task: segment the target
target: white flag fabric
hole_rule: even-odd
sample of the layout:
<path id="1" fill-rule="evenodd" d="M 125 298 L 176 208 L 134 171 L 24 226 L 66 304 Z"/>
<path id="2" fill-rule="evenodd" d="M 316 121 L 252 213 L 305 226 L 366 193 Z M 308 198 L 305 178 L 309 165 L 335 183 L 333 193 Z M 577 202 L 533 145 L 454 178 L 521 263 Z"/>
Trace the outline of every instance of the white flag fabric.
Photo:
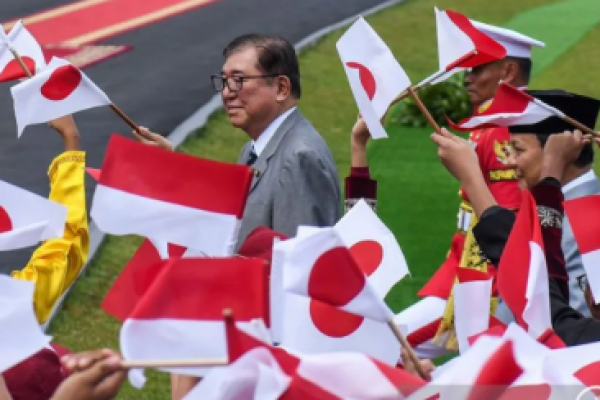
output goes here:
<path id="1" fill-rule="evenodd" d="M 24 26 L 22 21 L 17 21 L 7 36 L 0 27 L 0 82 L 6 82 L 21 78 L 28 77 L 19 64 L 10 50 L 11 48 L 19 55 L 30 72 L 33 75 L 46 67 L 46 61 L 42 50 L 38 42 Z"/>
<path id="2" fill-rule="evenodd" d="M 545 377 L 552 383 L 556 385 L 575 385 L 580 383 L 586 386 L 600 386 L 600 343 L 592 343 L 554 350 L 544 359 L 543 368 Z"/>
<path id="3" fill-rule="evenodd" d="M 337 42 L 337 49 L 345 70 L 354 96 L 361 114 L 373 138 L 376 139 L 388 137 L 380 121 L 392 102 L 397 96 L 412 84 L 406 73 L 394 57 L 389 48 L 366 21 L 361 16 Z"/>
<path id="4" fill-rule="evenodd" d="M 63 237 L 67 216 L 67 209 L 64 205 L 56 203 L 38 195 L 3 181 L 0 181 L 0 250 L 12 250 L 32 246 L 49 239 Z"/>
<path id="5" fill-rule="evenodd" d="M 339 308 L 345 311 L 382 322 L 390 321 L 393 317 L 391 311 L 374 289 L 356 263 L 334 228 L 323 228 L 299 238 L 291 252 L 287 254 L 284 270 L 284 286 L 287 291 L 308 297 Z"/>
<path id="6" fill-rule="evenodd" d="M 385 297 L 395 284 L 407 275 L 409 271 L 405 257 L 394 235 L 381 220 L 367 203 L 362 198 L 349 212 L 345 214 L 335 226 L 336 230 L 344 243 L 349 249 L 358 265 L 368 278 L 369 282 L 381 298 Z"/>
<path id="7" fill-rule="evenodd" d="M 18 364 L 49 345 L 51 338 L 43 333 L 36 318 L 32 302 L 34 291 L 34 283 L 21 281 L 0 274 L 0 373 Z"/>
<path id="8" fill-rule="evenodd" d="M 588 285 L 596 304 L 600 302 L 600 272 L 597 267 L 600 263 L 600 222 L 598 219 L 600 208 L 600 195 L 594 194 L 564 201 L 564 210 L 575 239 L 581 258 L 584 269 L 586 273 Z"/>
<path id="9" fill-rule="evenodd" d="M 278 399 L 287 389 L 292 380 L 282 370 L 277 361 L 267 348 L 257 348 L 247 352 L 234 362 L 226 367 L 213 370 L 182 399 L 185 400 L 237 400 L 246 399 L 251 400 Z"/>
<path id="10" fill-rule="evenodd" d="M 232 254 L 252 179 L 252 171 L 248 166 L 223 163 L 155 148 L 114 134 L 110 140 L 92 204 L 91 215 L 100 230 L 113 235 L 135 234 L 151 238 L 154 244 L 169 243 L 187 247 L 210 256 L 228 256 Z M 158 252 L 163 256 L 166 246 L 162 246 L 164 250 Z"/>
<path id="11" fill-rule="evenodd" d="M 486 273 L 472 269 L 462 268 L 457 268 L 457 274 L 459 282 L 454 285 L 454 317 L 455 329 L 460 351 L 461 354 L 468 350 L 469 346 L 468 338 L 485 331 L 489 328 L 490 312 L 490 301 L 492 293 L 492 276 Z"/>
<path id="12" fill-rule="evenodd" d="M 345 399 L 377 400 L 386 399 L 401 399 L 411 394 L 426 384 L 419 378 L 393 366 L 382 363 L 363 354 L 355 353 L 338 353 L 336 354 L 324 354 L 302 358 L 296 372 L 305 379 L 340 398 Z"/>
<path id="13" fill-rule="evenodd" d="M 48 122 L 57 118 L 91 108 L 108 105 L 112 103 L 103 91 L 99 88 L 84 74 L 77 68 L 65 60 L 54 57 L 46 68 L 35 76 L 20 83 L 11 88 L 19 138 L 28 125 Z"/>

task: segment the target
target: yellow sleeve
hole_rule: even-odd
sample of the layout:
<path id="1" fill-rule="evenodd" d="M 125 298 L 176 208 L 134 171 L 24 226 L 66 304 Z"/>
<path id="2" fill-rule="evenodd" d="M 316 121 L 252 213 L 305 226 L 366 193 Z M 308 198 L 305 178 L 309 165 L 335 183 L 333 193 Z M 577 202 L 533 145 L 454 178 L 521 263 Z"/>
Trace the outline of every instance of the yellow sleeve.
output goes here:
<path id="1" fill-rule="evenodd" d="M 53 307 L 62 294 L 66 291 L 77 277 L 87 258 L 89 250 L 89 238 L 84 181 L 85 167 L 85 152 L 77 151 L 69 151 L 63 153 L 54 159 L 49 168 L 48 173 L 50 181 L 50 192 L 49 199 L 67 207 L 68 211 L 66 224 L 63 238 L 47 240 L 34 253 L 25 268 L 12 274 L 14 278 L 35 283 L 34 304 L 37 317 L 40 323 L 45 323 L 49 317 Z"/>

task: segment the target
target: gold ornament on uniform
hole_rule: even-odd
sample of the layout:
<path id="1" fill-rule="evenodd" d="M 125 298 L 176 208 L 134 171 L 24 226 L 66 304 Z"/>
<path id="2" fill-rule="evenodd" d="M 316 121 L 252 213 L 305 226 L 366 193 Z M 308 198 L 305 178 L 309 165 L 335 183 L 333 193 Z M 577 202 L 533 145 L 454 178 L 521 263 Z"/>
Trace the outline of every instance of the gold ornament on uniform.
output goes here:
<path id="1" fill-rule="evenodd" d="M 477 224 L 477 219 L 471 206 L 464 201 L 461 208 L 470 212 L 472 216 L 467 230 L 463 250 L 458 268 L 469 268 L 488 273 L 488 265 L 485 259 L 482 257 L 480 249 L 473 234 L 473 227 Z M 458 341 L 455 330 L 454 321 L 454 292 L 452 290 L 448 299 L 442 320 L 433 341 L 436 345 L 441 345 L 446 341 L 446 349 L 454 351 L 458 351 Z M 497 303 L 497 298 L 492 297 L 490 306 L 492 315 L 494 314 Z M 459 280 L 455 278 L 455 284 Z"/>

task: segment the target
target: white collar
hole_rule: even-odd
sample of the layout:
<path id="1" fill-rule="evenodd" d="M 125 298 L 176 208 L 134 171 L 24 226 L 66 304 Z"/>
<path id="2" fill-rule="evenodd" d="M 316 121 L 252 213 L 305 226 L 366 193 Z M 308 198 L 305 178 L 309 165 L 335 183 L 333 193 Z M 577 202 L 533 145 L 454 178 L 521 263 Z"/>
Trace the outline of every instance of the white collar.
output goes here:
<path id="1" fill-rule="evenodd" d="M 255 152 L 258 157 L 266 147 L 271 138 L 274 136 L 278 129 L 289 115 L 297 108 L 294 106 L 279 116 L 268 125 L 268 126 L 254 142 L 253 140 L 253 147 Z"/>
<path id="2" fill-rule="evenodd" d="M 596 179 L 596 176 L 593 170 L 591 170 L 586 173 L 582 175 L 571 181 L 563 186 L 562 185 L 562 190 L 563 194 L 564 194 L 572 189 L 585 183 L 592 180 Z"/>

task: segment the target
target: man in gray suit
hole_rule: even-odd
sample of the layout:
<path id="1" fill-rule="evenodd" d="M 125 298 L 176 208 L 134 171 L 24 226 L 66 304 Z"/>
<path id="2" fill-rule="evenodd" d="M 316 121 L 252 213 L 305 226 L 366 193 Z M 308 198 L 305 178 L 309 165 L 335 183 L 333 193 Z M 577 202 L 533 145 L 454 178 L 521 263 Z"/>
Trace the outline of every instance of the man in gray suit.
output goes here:
<path id="1" fill-rule="evenodd" d="M 260 226 L 271 228 L 290 237 L 295 236 L 298 225 L 333 226 L 341 216 L 341 204 L 340 181 L 332 155 L 325 142 L 308 120 L 304 118 L 295 105 L 301 95 L 300 75 L 297 58 L 293 46 L 286 40 L 275 36 L 255 34 L 249 34 L 234 39 L 224 50 L 225 63 L 220 74 L 212 77 L 214 89 L 222 93 L 223 104 L 232 125 L 246 132 L 251 140 L 242 149 L 238 161 L 252 166 L 255 172 L 240 229 L 236 250 L 252 230 Z"/>

